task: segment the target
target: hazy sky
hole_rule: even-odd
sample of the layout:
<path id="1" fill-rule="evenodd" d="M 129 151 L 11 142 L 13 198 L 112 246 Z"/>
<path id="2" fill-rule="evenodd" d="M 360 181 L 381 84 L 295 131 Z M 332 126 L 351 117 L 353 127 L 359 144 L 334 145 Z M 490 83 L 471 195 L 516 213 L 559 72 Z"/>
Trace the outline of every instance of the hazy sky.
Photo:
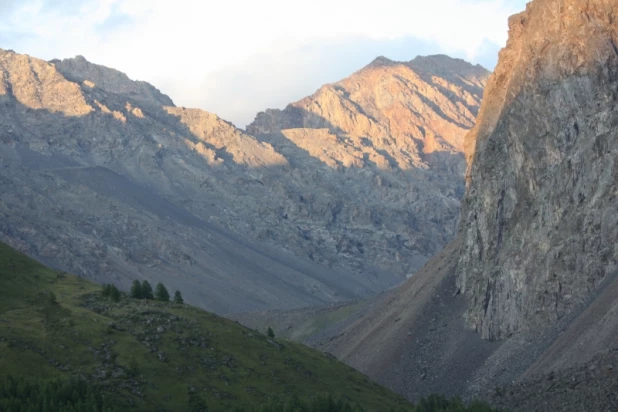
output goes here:
<path id="1" fill-rule="evenodd" d="M 215 113 L 241 127 L 250 122 L 258 111 L 268 108 L 280 108 L 313 92 L 323 84 L 336 81 L 354 72 L 381 54 L 394 60 L 409 60 L 418 55 L 444 53 L 492 68 L 497 61 L 497 53 L 507 40 L 507 16 L 525 9 L 526 0 L 383 0 L 367 2 L 360 0 L 0 0 L 0 47 L 48 60 L 82 55 L 91 61 L 121 70 L 132 78 L 150 82 L 170 96 L 177 105 L 202 108 Z"/>

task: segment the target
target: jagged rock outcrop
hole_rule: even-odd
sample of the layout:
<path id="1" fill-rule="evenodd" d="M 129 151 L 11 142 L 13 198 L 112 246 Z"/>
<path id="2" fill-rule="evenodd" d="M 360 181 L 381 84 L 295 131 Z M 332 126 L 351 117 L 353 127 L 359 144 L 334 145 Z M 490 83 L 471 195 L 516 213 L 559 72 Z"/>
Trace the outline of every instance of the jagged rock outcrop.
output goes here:
<path id="1" fill-rule="evenodd" d="M 377 268 L 410 276 L 431 256 L 438 251 L 454 236 L 463 186 L 462 174 L 465 167 L 463 153 L 463 136 L 474 124 L 489 72 L 481 67 L 444 56 L 417 57 L 409 62 L 395 62 L 382 57 L 340 82 L 323 86 L 315 94 L 289 105 L 283 110 L 267 110 L 258 114 L 254 122 L 247 127 L 248 132 L 269 143 L 284 155 L 296 169 L 295 174 L 314 195 L 305 198 L 303 209 L 285 208 L 287 219 L 298 221 L 309 242 L 324 245 L 313 253 L 314 259 L 325 263 L 336 262 L 342 254 L 346 257 L 346 265 L 358 271 L 366 271 L 369 263 Z M 288 246 L 294 250 L 306 248 L 302 241 Z"/>
<path id="2" fill-rule="evenodd" d="M 581 0 L 534 0 L 523 13 L 510 17 L 510 41 L 500 55 L 500 62 L 489 83 L 477 125 L 467 138 L 468 156 L 472 158 L 461 222 L 463 246 L 458 268 L 458 285 L 470 302 L 467 318 L 469 324 L 487 339 L 503 339 L 520 330 L 528 330 L 546 326 L 567 314 L 587 297 L 606 276 L 617 268 L 618 251 L 618 111 L 615 106 L 618 99 L 618 5 L 612 0 L 585 1 Z"/>

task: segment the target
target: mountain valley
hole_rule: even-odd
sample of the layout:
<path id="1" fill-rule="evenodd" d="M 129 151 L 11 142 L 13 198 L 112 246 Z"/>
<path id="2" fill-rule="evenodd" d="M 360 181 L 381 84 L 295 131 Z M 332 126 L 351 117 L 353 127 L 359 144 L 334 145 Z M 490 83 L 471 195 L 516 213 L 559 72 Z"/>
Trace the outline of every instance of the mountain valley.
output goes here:
<path id="1" fill-rule="evenodd" d="M 440 54 L 397 62 L 381 56 L 355 73 L 281 109 L 265 109 L 243 130 L 207 111 L 178 107 L 155 87 L 80 57 L 46 61 L 0 48 L 0 351 L 0 367 L 12 375 L 31 374 L 38 379 L 81 378 L 114 399 L 119 409 L 182 410 L 198 395 L 216 410 L 266 405 L 270 402 L 323 402 L 318 393 L 367 410 L 456 411 L 618 411 L 618 6 L 615 0 L 534 0 L 508 21 L 508 41 L 494 71 Z M 102 296 L 98 284 L 111 284 L 126 292 L 134 279 L 181 290 L 188 305 L 131 298 L 123 292 L 115 303 Z"/>

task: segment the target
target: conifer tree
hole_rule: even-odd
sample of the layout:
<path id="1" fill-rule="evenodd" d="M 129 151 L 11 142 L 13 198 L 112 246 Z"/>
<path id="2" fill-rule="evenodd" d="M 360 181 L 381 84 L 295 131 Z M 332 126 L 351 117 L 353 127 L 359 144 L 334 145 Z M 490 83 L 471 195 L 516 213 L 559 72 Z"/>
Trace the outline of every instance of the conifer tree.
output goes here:
<path id="1" fill-rule="evenodd" d="M 174 300 L 173 298 L 174 303 L 179 304 L 184 304 L 184 301 L 182 296 L 179 290 L 176 290 L 175 294 L 174 295 Z"/>
<path id="2" fill-rule="evenodd" d="M 138 280 L 134 280 L 131 287 L 130 296 L 135 299 L 142 299 L 144 298 L 143 293 L 142 286 Z"/>
<path id="3" fill-rule="evenodd" d="M 159 282 L 156 286 L 155 291 L 155 297 L 156 299 L 161 301 L 168 302 L 170 298 L 170 297 L 169 293 L 167 289 L 163 284 Z"/>
<path id="4" fill-rule="evenodd" d="M 273 330 L 269 325 L 268 329 L 267 334 L 268 337 L 273 338 L 275 337 L 275 335 Z"/>
<path id="5" fill-rule="evenodd" d="M 142 293 L 143 299 L 148 299 L 152 300 L 154 298 L 153 295 L 153 290 L 151 286 L 148 281 L 144 280 L 142 284 Z"/>
<path id="6" fill-rule="evenodd" d="M 110 296 L 111 300 L 115 302 L 119 302 L 121 297 L 121 294 L 117 287 L 115 285 L 111 285 Z"/>

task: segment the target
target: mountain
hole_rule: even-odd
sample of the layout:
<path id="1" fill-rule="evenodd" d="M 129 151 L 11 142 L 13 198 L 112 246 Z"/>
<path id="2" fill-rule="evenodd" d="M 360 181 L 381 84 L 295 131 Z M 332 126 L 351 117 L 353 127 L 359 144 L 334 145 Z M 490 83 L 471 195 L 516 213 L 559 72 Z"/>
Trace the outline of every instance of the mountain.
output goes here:
<path id="1" fill-rule="evenodd" d="M 112 282 L 126 289 L 134 277 L 167 284 L 185 291 L 187 301 L 218 312 L 306 306 L 353 298 L 381 290 L 382 286 L 370 280 L 342 272 L 337 272 L 243 236 L 243 230 L 259 219 L 247 205 L 259 204 L 270 197 L 261 180 L 275 179 L 280 170 L 287 167 L 287 161 L 269 145 L 260 142 L 210 113 L 170 106 L 171 100 L 149 85 L 133 82 L 119 72 L 89 63 L 80 58 L 51 63 L 3 50 L 0 54 L 0 106 L 0 191 L 0 239 L 56 268 L 77 273 L 99 282 Z"/>
<path id="2" fill-rule="evenodd" d="M 338 127 L 351 127 L 348 135 L 339 130 L 294 129 L 282 131 L 295 139 L 255 137 L 208 112 L 174 106 L 172 100 L 147 83 L 132 80 L 116 70 L 93 64 L 81 57 L 48 62 L 4 50 L 0 52 L 0 169 L 0 214 L 0 239 L 53 267 L 86 276 L 98 282 L 112 282 L 126 289 L 134 276 L 185 290 L 187 301 L 219 313 L 293 308 L 326 304 L 369 296 L 399 284 L 453 236 L 463 188 L 464 166 L 461 137 L 473 124 L 487 71 L 441 55 L 399 64 L 380 59 L 325 93 L 342 95 L 338 102 L 357 112 Z M 322 152 L 313 153 L 312 139 L 321 139 Z M 413 124 L 403 118 L 418 111 Z M 371 134 L 358 135 L 366 123 Z"/>
<path id="3" fill-rule="evenodd" d="M 74 409 L 51 403 L 51 383 L 59 380 L 63 384 L 60 396 L 67 397 L 76 392 L 66 389 L 72 379 L 81 379 L 82 385 L 74 385 L 75 391 L 89 385 L 84 401 L 92 402 L 95 393 L 109 411 L 142 410 L 189 411 L 206 410 L 204 403 L 210 411 L 261 410 L 277 398 L 284 403 L 296 398 L 304 402 L 329 394 L 334 400 L 345 399 L 348 407 L 358 405 L 368 411 L 397 410 L 414 410 L 403 398 L 373 383 L 366 377 L 333 358 L 298 344 L 269 337 L 197 308 L 179 304 L 131 299 L 123 295 L 117 302 L 103 296 L 101 287 L 82 278 L 49 269 L 0 243 L 0 409 L 18 411 L 36 396 L 34 391 L 19 394 L 18 383 L 22 377 L 32 386 L 44 388 L 45 406 L 29 410 L 104 410 L 81 406 Z M 12 406 L 9 393 L 17 393 Z"/>
<path id="4" fill-rule="evenodd" d="M 395 62 L 382 57 L 340 82 L 323 86 L 314 94 L 288 106 L 283 110 L 267 110 L 258 114 L 254 122 L 246 128 L 249 133 L 270 144 L 300 170 L 298 175 L 314 194 L 309 199 L 305 195 L 302 207 L 286 209 L 286 217 L 302 222 L 300 226 L 309 239 L 305 243 L 317 243 L 322 246 L 313 252 L 314 258 L 326 263 L 341 261 L 345 255 L 344 265 L 358 271 L 366 271 L 369 265 L 377 266 L 381 270 L 409 276 L 454 237 L 463 187 L 465 164 L 463 153 L 463 136 L 474 124 L 489 73 L 485 68 L 445 56 L 417 57 L 409 62 Z M 294 250 L 306 248 L 301 242 Z"/>
<path id="5" fill-rule="evenodd" d="M 618 303 L 618 133 L 615 126 L 618 121 L 618 28 L 615 1 L 533 0 L 522 13 L 509 18 L 509 40 L 488 83 L 476 126 L 466 137 L 466 152 L 469 162 L 458 237 L 403 286 L 382 295 L 352 321 L 322 337 L 317 345 L 412 400 L 433 392 L 463 396 L 482 396 L 499 406 L 513 410 L 562 411 L 616 410 L 616 341 L 618 330 L 615 314 Z"/>

